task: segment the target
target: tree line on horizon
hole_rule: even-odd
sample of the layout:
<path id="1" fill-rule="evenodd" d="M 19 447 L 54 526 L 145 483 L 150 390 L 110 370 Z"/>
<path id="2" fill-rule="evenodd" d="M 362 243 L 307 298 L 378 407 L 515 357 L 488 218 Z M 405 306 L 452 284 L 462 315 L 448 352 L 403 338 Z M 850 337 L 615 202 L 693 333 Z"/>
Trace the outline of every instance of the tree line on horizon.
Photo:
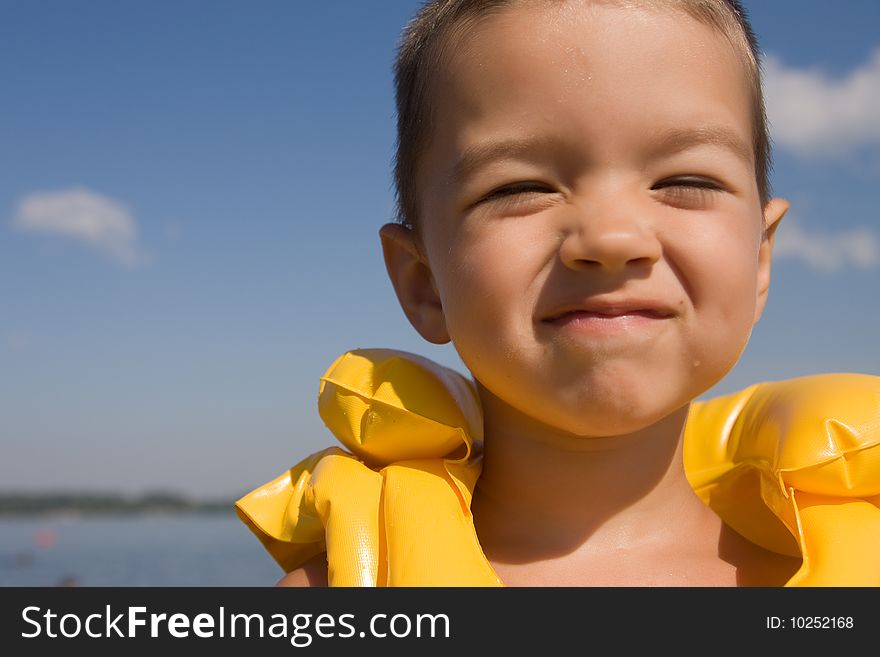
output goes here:
<path id="1" fill-rule="evenodd" d="M 85 492 L 52 492 L 40 493 L 18 492 L 0 492 L 0 515 L 25 515 L 51 513 L 109 513 L 126 514 L 152 512 L 233 513 L 234 499 L 196 500 L 177 493 L 159 491 L 134 496 L 115 493 Z"/>

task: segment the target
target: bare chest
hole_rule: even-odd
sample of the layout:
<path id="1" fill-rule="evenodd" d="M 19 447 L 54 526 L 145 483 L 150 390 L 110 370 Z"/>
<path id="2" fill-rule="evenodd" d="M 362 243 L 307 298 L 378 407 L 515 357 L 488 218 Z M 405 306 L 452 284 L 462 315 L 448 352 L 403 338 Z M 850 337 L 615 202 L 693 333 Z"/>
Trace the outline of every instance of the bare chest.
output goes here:
<path id="1" fill-rule="evenodd" d="M 656 550 L 643 552 L 622 550 L 600 556 L 582 556 L 574 555 L 531 563 L 491 563 L 494 569 L 506 586 L 523 587 L 531 586 L 626 587 L 739 587 L 756 586 L 781 587 L 796 573 L 802 563 L 800 559 L 772 553 L 743 540 L 742 543 L 721 551 L 717 554 L 678 549 Z"/>
<path id="2" fill-rule="evenodd" d="M 663 562 L 650 564 L 630 558 L 619 558 L 592 559 L 587 562 L 559 559 L 548 562 L 525 564 L 491 564 L 506 586 L 519 587 L 541 586 L 610 587 L 637 587 L 642 586 L 665 587 L 714 586 L 737 586 L 737 569 L 724 562 L 692 561 L 685 563 Z"/>

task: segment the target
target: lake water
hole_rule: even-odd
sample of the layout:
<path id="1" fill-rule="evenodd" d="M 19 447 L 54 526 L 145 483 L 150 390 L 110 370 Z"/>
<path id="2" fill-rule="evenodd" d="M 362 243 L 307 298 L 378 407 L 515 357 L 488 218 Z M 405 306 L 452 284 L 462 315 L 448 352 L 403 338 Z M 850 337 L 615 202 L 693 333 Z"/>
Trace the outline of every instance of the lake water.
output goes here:
<path id="1" fill-rule="evenodd" d="M 228 514 L 154 515 L 123 517 L 112 516 L 0 518 L 0 586 L 57 586 L 69 584 L 84 586 L 272 586 L 283 574 L 256 538 L 232 512 Z"/>

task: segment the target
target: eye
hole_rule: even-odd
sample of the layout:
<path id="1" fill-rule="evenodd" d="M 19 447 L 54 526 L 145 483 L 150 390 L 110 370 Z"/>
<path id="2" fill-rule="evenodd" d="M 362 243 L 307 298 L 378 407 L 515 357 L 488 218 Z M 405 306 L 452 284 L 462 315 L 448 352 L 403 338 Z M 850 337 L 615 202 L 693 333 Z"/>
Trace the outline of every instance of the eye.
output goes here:
<path id="1" fill-rule="evenodd" d="M 655 191 L 661 191 L 665 199 L 673 205 L 687 209 L 693 209 L 710 204 L 718 193 L 725 191 L 724 187 L 719 183 L 711 179 L 697 176 L 681 176 L 663 180 L 655 184 L 651 189 Z"/>
<path id="2" fill-rule="evenodd" d="M 478 201 L 478 204 L 499 199 L 513 200 L 511 197 L 523 195 L 528 196 L 537 194 L 552 193 L 552 191 L 545 185 L 539 183 L 529 182 L 524 183 L 517 183 L 504 186 L 493 191 Z"/>
<path id="3" fill-rule="evenodd" d="M 710 179 L 696 176 L 682 176 L 664 180 L 654 185 L 651 189 L 659 189 L 680 187 L 692 189 L 696 189 L 722 191 L 722 186 L 718 183 Z"/>

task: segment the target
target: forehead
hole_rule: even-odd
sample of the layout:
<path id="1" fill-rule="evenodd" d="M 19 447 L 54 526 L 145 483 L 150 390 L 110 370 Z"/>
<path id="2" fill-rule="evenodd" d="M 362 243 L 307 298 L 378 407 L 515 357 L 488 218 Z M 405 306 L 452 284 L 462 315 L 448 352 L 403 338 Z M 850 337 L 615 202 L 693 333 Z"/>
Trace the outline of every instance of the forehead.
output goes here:
<path id="1" fill-rule="evenodd" d="M 613 117 L 613 134 L 635 148 L 652 135 L 669 134 L 690 126 L 716 136 L 724 132 L 730 143 L 738 141 L 751 158 L 751 90 L 746 71 L 732 45 L 724 35 L 678 8 L 647 8 L 588 2 L 540 3 L 518 3 L 459 28 L 447 39 L 436 76 L 432 81 L 432 130 L 428 158 L 455 168 L 462 153 L 492 136 L 518 140 L 539 134 L 546 140 L 590 145 L 598 150 L 610 144 L 607 120 Z"/>
<path id="2" fill-rule="evenodd" d="M 694 51 L 703 43 L 726 44 L 725 53 L 741 73 L 745 72 L 741 53 L 731 43 L 731 37 L 710 23 L 723 22 L 719 16 L 698 18 L 701 13 L 688 7 L 700 3 L 683 0 L 509 0 L 501 1 L 477 15 L 465 16 L 449 27 L 448 33 L 437 41 L 436 58 L 439 64 L 432 72 L 432 83 L 456 76 L 448 69 L 475 57 L 482 59 L 475 65 L 483 67 L 492 55 L 501 62 L 511 52 L 498 50 L 498 45 L 508 43 L 521 51 L 534 44 L 545 43 L 555 49 L 560 64 L 588 51 L 591 46 L 617 57 L 625 57 L 626 53 L 652 46 L 656 52 Z M 624 33 L 630 31 L 630 39 L 614 39 L 607 30 L 610 25 L 622 25 Z M 649 43 L 640 43 L 636 36 L 660 28 Z M 663 60 L 653 62 L 659 66 Z"/>
<path id="3" fill-rule="evenodd" d="M 714 92 L 729 102 L 735 95 L 744 107 L 751 96 L 744 68 L 727 37 L 679 8 L 611 2 L 576 1 L 572 2 L 517 2 L 464 25 L 450 35 L 431 86 L 436 92 L 432 98 L 443 103 L 445 115 L 460 109 L 462 114 L 482 115 L 506 103 L 510 105 L 553 83 L 554 96 L 544 100 L 555 105 L 580 103 L 598 108 L 616 101 L 642 102 L 645 98 L 657 96 L 673 99 L 676 94 L 702 85 L 708 96 Z M 735 93 L 724 94 L 725 88 Z"/>

